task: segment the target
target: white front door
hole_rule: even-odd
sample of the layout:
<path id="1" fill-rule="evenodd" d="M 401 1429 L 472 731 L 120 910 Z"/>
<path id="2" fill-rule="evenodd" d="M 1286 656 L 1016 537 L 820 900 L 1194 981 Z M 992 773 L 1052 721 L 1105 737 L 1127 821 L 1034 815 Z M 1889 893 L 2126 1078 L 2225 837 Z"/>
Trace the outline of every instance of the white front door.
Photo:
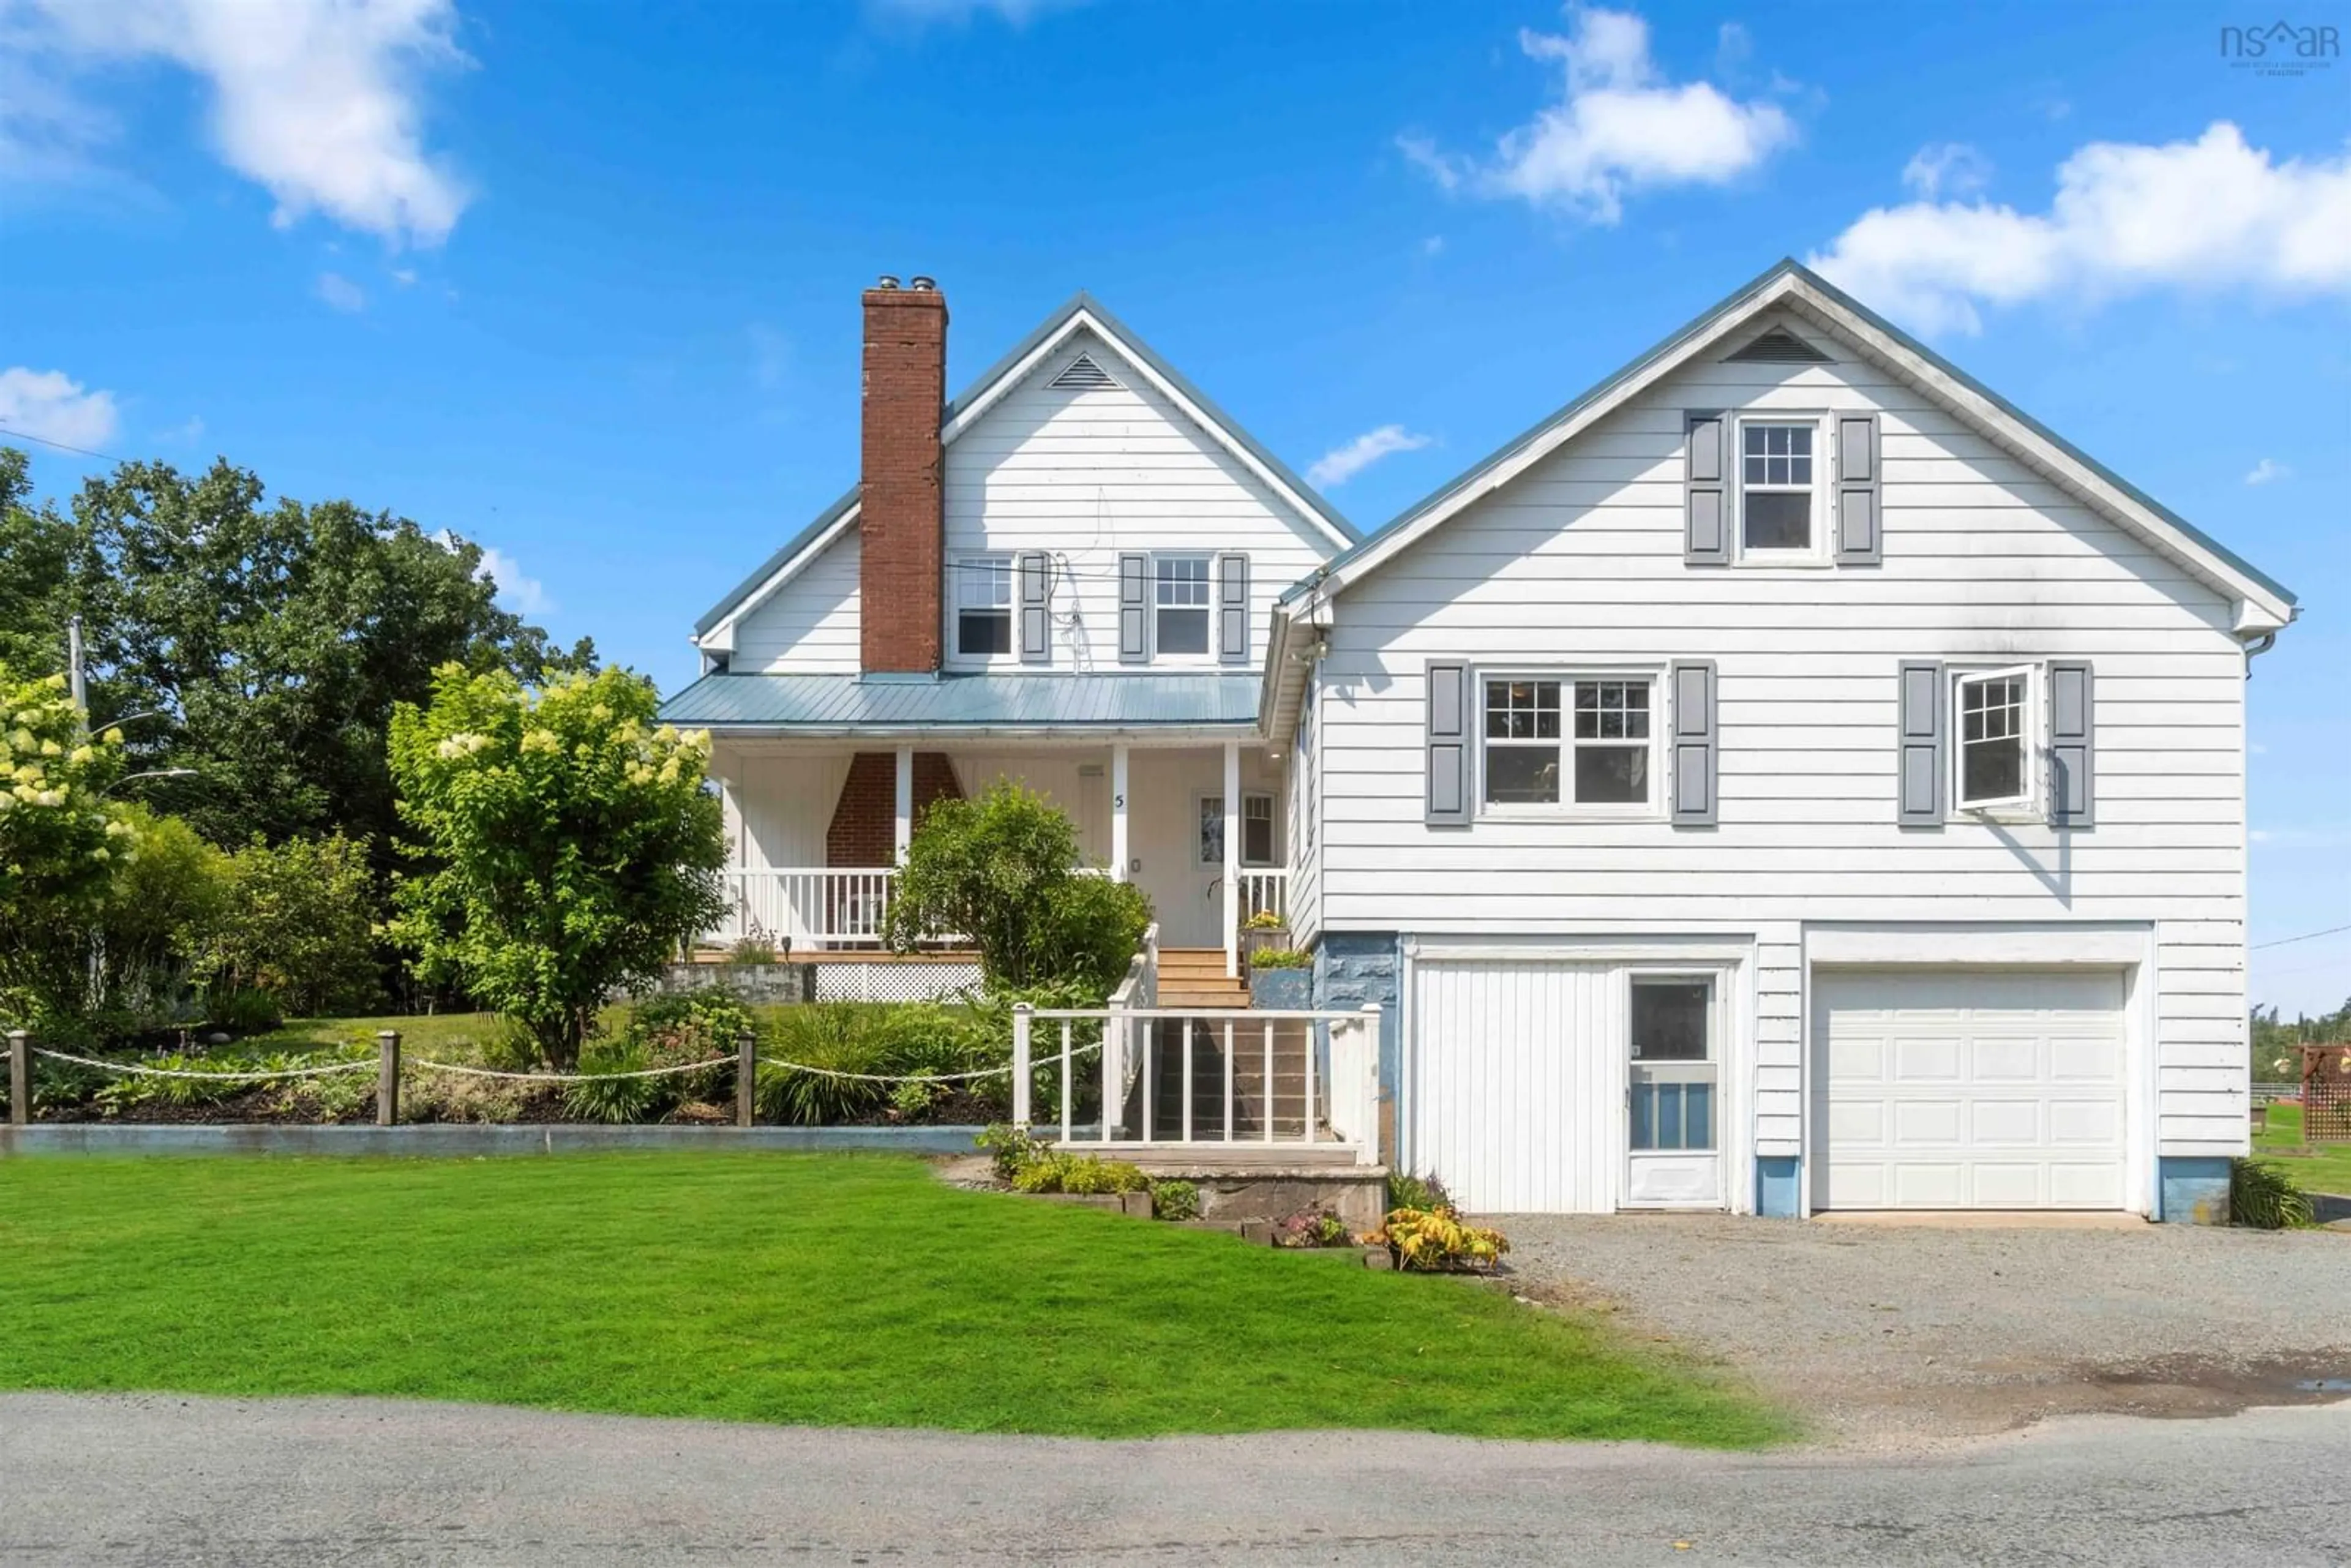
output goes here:
<path id="1" fill-rule="evenodd" d="M 1814 1208 L 2121 1208 L 2126 1201 L 2125 1036 L 2121 972 L 2054 970 L 1837 971 L 1815 974 L 1813 989 L 1815 1140 L 1813 1201 Z"/>
<path id="2" fill-rule="evenodd" d="M 1723 1032 L 1715 976 L 1635 971 L 1630 975 L 1626 1016 L 1628 1051 L 1625 1206 L 1720 1207 L 1723 1200 L 1720 1071 Z"/>

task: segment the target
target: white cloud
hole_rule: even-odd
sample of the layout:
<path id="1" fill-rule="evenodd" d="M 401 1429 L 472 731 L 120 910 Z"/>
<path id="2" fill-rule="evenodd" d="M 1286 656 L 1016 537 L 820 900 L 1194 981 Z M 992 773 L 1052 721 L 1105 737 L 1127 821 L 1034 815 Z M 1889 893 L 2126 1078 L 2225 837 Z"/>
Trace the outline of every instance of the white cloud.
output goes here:
<path id="1" fill-rule="evenodd" d="M 60 371 L 37 371 L 24 366 L 0 370 L 0 427 L 42 442 L 87 450 L 102 448 L 111 441 L 119 426 L 119 413 L 111 392 L 89 391 Z"/>
<path id="2" fill-rule="evenodd" d="M 268 189 L 278 204 L 274 220 L 283 227 L 313 212 L 394 243 L 438 244 L 453 227 L 469 198 L 463 183 L 423 145 L 423 83 L 431 73 L 469 64 L 454 41 L 455 0 L 123 0 L 99 6 L 82 0 L 27 0 L 14 15 L 39 20 L 9 29 L 1 47 L 50 82 L 97 61 L 164 61 L 188 71 L 209 88 L 209 132 L 226 164 Z M 17 104 L 2 141 L 15 149 L 47 147 L 52 158 L 87 147 L 109 128 L 86 104 L 95 95 L 57 90 L 30 110 Z"/>
<path id="3" fill-rule="evenodd" d="M 1607 225 L 1620 221 L 1625 197 L 1636 191 L 1686 184 L 1722 184 L 1750 170 L 1796 137 L 1796 125 L 1778 105 L 1761 99 L 1740 102 L 1707 82 L 1672 84 L 1663 78 L 1650 55 L 1647 23 L 1635 13 L 1571 6 L 1572 33 L 1565 37 L 1522 30 L 1520 46 L 1531 58 L 1560 63 L 1562 85 L 1559 100 L 1500 139 L 1489 161 L 1447 154 L 1423 137 L 1399 138 L 1397 146 L 1448 192 L 1467 186 L 1487 196 L 1515 197 Z"/>
<path id="4" fill-rule="evenodd" d="M 2351 294 L 2351 152 L 2309 163 L 2249 147 L 2236 126 L 2220 120 L 2196 140 L 2160 145 L 2092 143 L 2074 152 L 2057 171 L 2057 191 L 2048 214 L 2024 214 L 2006 205 L 1928 200 L 1867 212 L 1810 263 L 1856 297 L 1929 331 L 1978 331 L 1980 308 L 2057 298 L 2092 304 L 2117 296 L 2164 289 L 2245 292 L 2285 298 Z"/>
<path id="5" fill-rule="evenodd" d="M 1975 196 L 1988 185 L 1992 168 L 1988 159 L 1978 150 L 1964 142 L 1941 142 L 1926 145 L 1912 156 L 1902 172 L 1903 183 L 1922 200 L 1931 202 L 1947 195 L 1955 198 Z"/>
<path id="6" fill-rule="evenodd" d="M 2262 486 L 2290 476 L 2292 471 L 2288 466 L 2264 456 L 2243 477 L 2243 483 L 2248 486 Z"/>
<path id="7" fill-rule="evenodd" d="M 523 573 L 516 559 L 495 547 L 485 546 L 476 576 L 495 583 L 498 598 L 510 611 L 526 615 L 541 615 L 552 613 L 557 607 L 540 581 Z"/>
<path id="8" fill-rule="evenodd" d="M 361 287 L 338 273 L 329 271 L 320 274 L 314 288 L 318 298 L 331 308 L 343 313 L 356 313 L 365 310 L 367 304 L 367 296 Z"/>
<path id="9" fill-rule="evenodd" d="M 1407 432 L 1402 425 L 1392 423 L 1374 429 L 1325 454 L 1310 466 L 1306 477 L 1318 487 L 1342 485 L 1371 465 L 1392 454 L 1423 449 L 1432 444 L 1431 436 Z"/>

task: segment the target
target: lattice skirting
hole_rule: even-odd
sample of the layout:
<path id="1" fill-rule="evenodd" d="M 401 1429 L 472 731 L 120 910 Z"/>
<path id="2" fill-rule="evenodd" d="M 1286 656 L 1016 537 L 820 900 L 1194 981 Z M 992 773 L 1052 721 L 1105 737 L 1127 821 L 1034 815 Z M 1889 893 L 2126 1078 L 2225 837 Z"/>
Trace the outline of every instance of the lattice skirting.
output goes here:
<path id="1" fill-rule="evenodd" d="M 883 961 L 829 962 L 815 960 L 817 1001 L 910 1002 L 946 999 L 966 989 L 977 989 L 983 977 L 977 961 L 914 961 L 897 963 Z"/>

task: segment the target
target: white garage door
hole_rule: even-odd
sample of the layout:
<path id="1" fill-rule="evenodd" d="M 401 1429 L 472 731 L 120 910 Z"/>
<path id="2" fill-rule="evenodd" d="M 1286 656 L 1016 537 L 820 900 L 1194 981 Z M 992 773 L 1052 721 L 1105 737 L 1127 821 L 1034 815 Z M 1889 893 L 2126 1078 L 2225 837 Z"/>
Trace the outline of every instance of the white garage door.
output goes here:
<path id="1" fill-rule="evenodd" d="M 1814 1139 L 1813 1206 L 1817 1208 L 2120 1208 L 2125 1203 L 2125 1067 L 2122 977 L 2118 972 L 2025 971 L 1817 972 L 1813 984 Z"/>
<path id="2" fill-rule="evenodd" d="M 1621 977 L 1609 967 L 1556 962 L 1479 962 L 1420 963 L 1413 980 L 1413 1040 L 1405 1085 L 1406 1160 L 1416 1172 L 1438 1174 L 1461 1206 L 1477 1213 L 1603 1211 L 1613 1208 L 1618 1154 L 1612 1118 L 1622 1116 L 1624 1088 L 1608 1044 L 1623 1036 Z"/>

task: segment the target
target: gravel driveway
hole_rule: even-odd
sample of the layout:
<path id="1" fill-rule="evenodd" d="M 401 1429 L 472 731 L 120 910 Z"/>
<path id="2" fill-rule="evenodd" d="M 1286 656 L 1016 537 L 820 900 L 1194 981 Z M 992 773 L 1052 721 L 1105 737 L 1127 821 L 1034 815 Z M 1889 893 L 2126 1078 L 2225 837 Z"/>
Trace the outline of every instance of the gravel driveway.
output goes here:
<path id="1" fill-rule="evenodd" d="M 1823 1436 L 1849 1444 L 1907 1446 L 2006 1429 L 2049 1415 L 2095 1412 L 2193 1416 L 2351 1396 L 2351 1236 L 2138 1225 L 2127 1229 L 1888 1227 L 1699 1216 L 1500 1217 L 1511 1242 L 1512 1288 L 1523 1296 L 1612 1311 L 1633 1335 L 1666 1338 L 1721 1360 L 1817 1421 Z M 2304 1389 L 2305 1380 L 2345 1380 L 2343 1389 Z"/>

